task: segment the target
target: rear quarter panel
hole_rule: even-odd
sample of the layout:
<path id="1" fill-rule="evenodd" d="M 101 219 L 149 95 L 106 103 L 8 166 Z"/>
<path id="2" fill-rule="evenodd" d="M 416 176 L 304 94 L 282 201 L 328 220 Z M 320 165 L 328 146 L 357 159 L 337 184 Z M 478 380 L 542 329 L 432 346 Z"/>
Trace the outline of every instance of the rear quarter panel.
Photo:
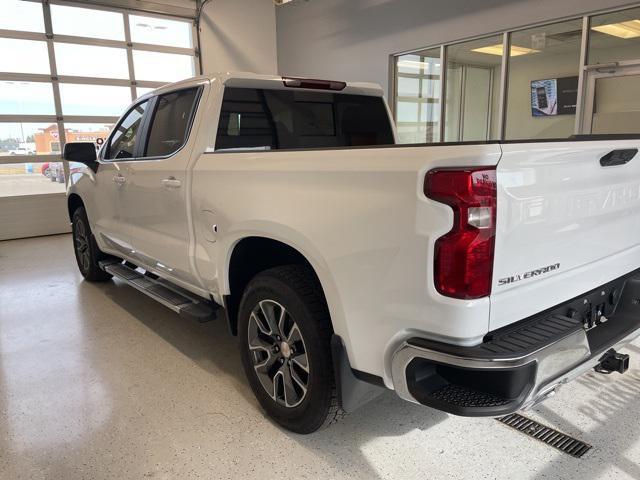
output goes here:
<path id="1" fill-rule="evenodd" d="M 433 243 L 451 228 L 453 216 L 450 208 L 427 199 L 422 192 L 425 172 L 434 167 L 496 165 L 500 155 L 499 145 L 461 145 L 449 146 L 388 148 L 203 154 L 194 167 L 192 184 L 193 214 L 196 239 L 196 264 L 205 286 L 219 295 L 229 293 L 228 267 L 233 245 L 246 236 L 261 236 L 279 240 L 299 250 L 311 263 L 320 279 L 328 302 L 335 332 L 343 337 L 353 368 L 384 377 L 391 388 L 388 360 L 392 352 L 403 339 L 416 334 L 461 344 L 477 344 L 489 328 L 489 300 L 462 301 L 445 298 L 436 292 L 432 282 Z M 209 233 L 214 222 L 218 227 L 218 235 L 213 243 Z"/>

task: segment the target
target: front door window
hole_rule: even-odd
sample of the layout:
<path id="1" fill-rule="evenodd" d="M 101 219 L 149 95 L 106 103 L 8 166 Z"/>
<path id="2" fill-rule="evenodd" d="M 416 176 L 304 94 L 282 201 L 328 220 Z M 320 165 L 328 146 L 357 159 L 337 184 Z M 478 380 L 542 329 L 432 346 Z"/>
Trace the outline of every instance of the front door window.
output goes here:
<path id="1" fill-rule="evenodd" d="M 105 159 L 111 159 L 115 160 L 124 159 L 129 159 L 135 157 L 135 149 L 139 130 L 142 123 L 143 116 L 148 102 L 144 101 L 133 108 L 123 119 L 116 128 L 111 138 L 105 155 Z"/>

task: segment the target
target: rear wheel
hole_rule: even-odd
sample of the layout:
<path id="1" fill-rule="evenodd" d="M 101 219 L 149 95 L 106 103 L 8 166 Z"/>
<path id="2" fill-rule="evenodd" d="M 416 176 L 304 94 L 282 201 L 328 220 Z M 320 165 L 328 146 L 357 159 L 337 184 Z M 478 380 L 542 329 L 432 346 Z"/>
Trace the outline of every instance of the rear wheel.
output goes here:
<path id="1" fill-rule="evenodd" d="M 112 276 L 100 268 L 98 262 L 109 257 L 99 250 L 92 233 L 90 227 L 85 208 L 80 207 L 75 210 L 72 219 L 72 229 L 74 249 L 77 262 L 80 271 L 84 278 L 89 281 L 96 282 L 109 280 Z"/>
<path id="2" fill-rule="evenodd" d="M 290 265 L 267 270 L 257 275 L 247 286 L 240 305 L 238 323 L 243 365 L 253 392 L 264 410 L 281 426 L 297 433 L 310 433 L 332 423 L 343 415 L 337 401 L 330 346 L 332 330 L 328 310 L 319 284 L 314 274 L 309 269 L 299 265 Z"/>

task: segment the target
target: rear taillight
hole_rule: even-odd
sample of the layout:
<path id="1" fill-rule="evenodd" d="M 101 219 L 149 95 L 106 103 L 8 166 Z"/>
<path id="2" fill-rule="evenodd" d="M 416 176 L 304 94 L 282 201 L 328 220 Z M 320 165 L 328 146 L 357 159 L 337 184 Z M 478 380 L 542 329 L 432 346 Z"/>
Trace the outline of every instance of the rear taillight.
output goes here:
<path id="1" fill-rule="evenodd" d="M 428 198 L 451 206 L 454 213 L 453 228 L 435 242 L 434 278 L 436 290 L 443 295 L 455 298 L 466 299 L 480 298 L 490 295 L 491 291 L 494 255 L 497 195 L 495 168 L 482 167 L 463 169 L 435 169 L 427 173 L 425 181 L 424 192 Z"/>

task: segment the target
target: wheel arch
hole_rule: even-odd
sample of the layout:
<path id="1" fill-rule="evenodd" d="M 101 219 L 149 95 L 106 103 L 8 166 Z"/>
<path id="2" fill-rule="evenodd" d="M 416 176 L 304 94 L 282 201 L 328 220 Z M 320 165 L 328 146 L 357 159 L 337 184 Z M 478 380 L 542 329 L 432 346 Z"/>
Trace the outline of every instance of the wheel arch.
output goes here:
<path id="1" fill-rule="evenodd" d="M 73 215 L 76 210 L 81 207 L 85 206 L 83 201 L 81 197 L 76 193 L 71 193 L 68 197 L 67 202 L 68 212 L 70 223 L 73 219 Z"/>
<path id="2" fill-rule="evenodd" d="M 261 235 L 250 235 L 237 239 L 230 247 L 224 275 L 225 285 L 223 298 L 229 329 L 233 335 L 237 335 L 237 317 L 240 301 L 246 287 L 251 279 L 260 272 L 274 267 L 293 264 L 301 264 L 307 266 L 313 273 L 317 279 L 322 290 L 323 295 L 331 313 L 332 323 L 335 330 L 334 315 L 334 309 L 331 304 L 331 294 L 334 290 L 323 269 L 298 247 L 286 241 Z"/>

